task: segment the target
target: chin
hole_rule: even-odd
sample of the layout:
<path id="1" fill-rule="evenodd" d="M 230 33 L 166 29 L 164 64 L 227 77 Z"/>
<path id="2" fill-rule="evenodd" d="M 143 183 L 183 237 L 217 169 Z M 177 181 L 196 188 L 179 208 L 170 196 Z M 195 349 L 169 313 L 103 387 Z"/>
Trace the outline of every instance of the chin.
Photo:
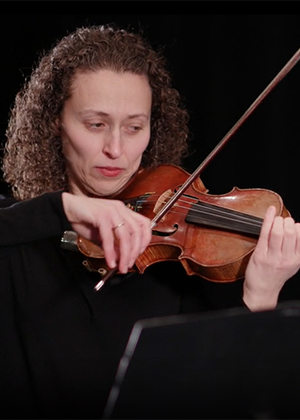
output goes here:
<path id="1" fill-rule="evenodd" d="M 102 188 L 101 190 L 96 188 L 89 188 L 87 191 L 87 195 L 91 197 L 96 197 L 100 198 L 112 196 L 118 192 L 119 188 L 115 188 L 115 189 L 110 188 L 106 190 Z"/>

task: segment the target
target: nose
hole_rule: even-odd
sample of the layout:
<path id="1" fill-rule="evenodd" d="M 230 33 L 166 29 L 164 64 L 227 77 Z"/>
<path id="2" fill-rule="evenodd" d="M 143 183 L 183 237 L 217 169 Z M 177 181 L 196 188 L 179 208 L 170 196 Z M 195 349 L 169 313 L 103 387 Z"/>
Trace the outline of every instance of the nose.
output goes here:
<path id="1" fill-rule="evenodd" d="M 108 156 L 112 159 L 116 159 L 120 157 L 122 155 L 123 151 L 123 145 L 122 136 L 120 131 L 117 127 L 116 129 L 110 130 L 110 131 L 105 139 L 104 145 L 103 148 L 103 153 L 107 156 Z"/>

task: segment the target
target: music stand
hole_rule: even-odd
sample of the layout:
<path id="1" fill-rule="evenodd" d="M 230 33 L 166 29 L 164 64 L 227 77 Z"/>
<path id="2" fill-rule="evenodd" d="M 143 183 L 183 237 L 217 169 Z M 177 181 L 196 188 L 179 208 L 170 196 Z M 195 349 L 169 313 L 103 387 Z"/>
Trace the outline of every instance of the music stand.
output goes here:
<path id="1" fill-rule="evenodd" d="M 102 418 L 158 419 L 219 418 L 264 418 L 300 418 L 300 301 L 284 304 L 274 310 L 251 313 L 243 308 L 223 311 L 202 315 L 184 315 L 142 320 L 135 324 L 122 359 Z"/>

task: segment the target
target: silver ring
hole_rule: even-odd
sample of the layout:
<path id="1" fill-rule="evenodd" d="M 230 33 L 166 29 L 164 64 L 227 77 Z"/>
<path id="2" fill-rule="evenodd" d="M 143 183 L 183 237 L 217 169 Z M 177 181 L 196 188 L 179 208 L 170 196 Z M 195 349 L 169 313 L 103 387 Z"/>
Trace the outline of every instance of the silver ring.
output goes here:
<path id="1" fill-rule="evenodd" d="M 124 225 L 125 223 L 126 222 L 121 222 L 123 223 L 120 223 L 116 226 L 112 229 L 115 230 Z"/>

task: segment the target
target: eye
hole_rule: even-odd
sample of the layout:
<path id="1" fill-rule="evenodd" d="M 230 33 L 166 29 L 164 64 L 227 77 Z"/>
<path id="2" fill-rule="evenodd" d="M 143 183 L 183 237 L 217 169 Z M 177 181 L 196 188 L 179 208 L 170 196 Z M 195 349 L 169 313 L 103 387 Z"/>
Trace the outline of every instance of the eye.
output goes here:
<path id="1" fill-rule="evenodd" d="M 92 130 L 96 130 L 101 128 L 105 125 L 101 122 L 90 122 L 86 124 L 87 127 Z"/>
<path id="2" fill-rule="evenodd" d="M 136 133 L 142 130 L 142 127 L 138 125 L 131 125 L 127 127 L 128 130 L 133 133 Z"/>

